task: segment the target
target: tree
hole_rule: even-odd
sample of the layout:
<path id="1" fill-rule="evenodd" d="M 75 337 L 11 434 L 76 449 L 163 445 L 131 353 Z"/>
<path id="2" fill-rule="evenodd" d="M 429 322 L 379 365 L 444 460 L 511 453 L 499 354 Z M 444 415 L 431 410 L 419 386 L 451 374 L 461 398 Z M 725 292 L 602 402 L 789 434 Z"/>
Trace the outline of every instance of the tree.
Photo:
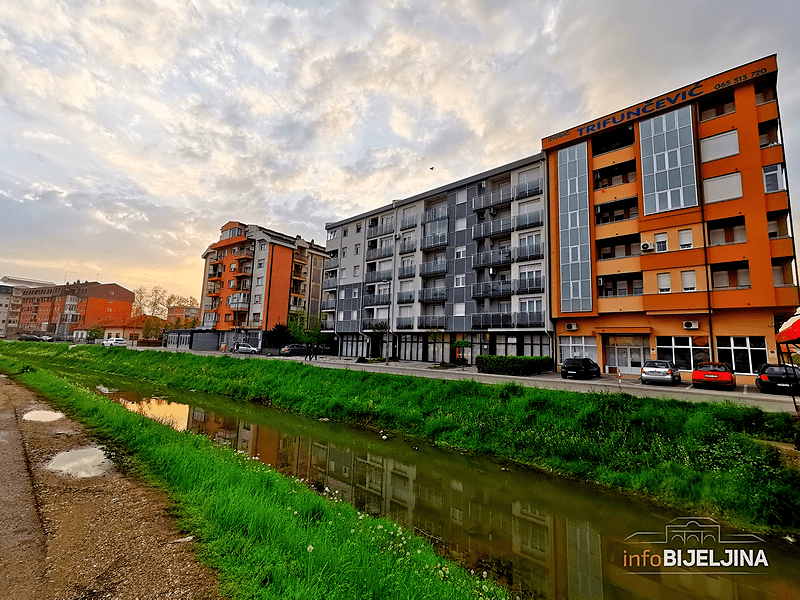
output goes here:
<path id="1" fill-rule="evenodd" d="M 152 316 L 148 316 L 143 323 L 142 335 L 143 339 L 148 340 L 157 338 L 162 326 L 162 322 L 159 318 Z"/>
<path id="2" fill-rule="evenodd" d="M 196 298 L 192 296 L 186 297 L 174 294 L 169 294 L 166 299 L 166 304 L 167 308 L 178 306 L 199 307 L 199 303 Z"/>
<path id="3" fill-rule="evenodd" d="M 146 312 L 147 306 L 149 300 L 150 292 L 143 285 L 134 290 L 135 297 L 133 305 L 133 317 L 147 313 Z"/>
<path id="4" fill-rule="evenodd" d="M 292 337 L 297 343 L 314 344 L 319 344 L 321 337 L 321 329 L 319 316 L 311 316 L 307 317 L 303 312 L 289 315 L 287 326 Z"/>
<path id="5" fill-rule="evenodd" d="M 103 328 L 99 325 L 95 325 L 87 330 L 87 339 L 91 341 L 102 338 L 104 332 Z"/>
<path id="6" fill-rule="evenodd" d="M 151 315 L 157 316 L 165 319 L 167 315 L 167 295 L 165 290 L 159 286 L 156 286 L 152 288 L 147 304 L 148 313 Z"/>
<path id="7" fill-rule="evenodd" d="M 273 348 L 279 348 L 291 342 L 292 336 L 288 326 L 286 324 L 278 323 L 271 329 L 265 332 L 264 339 L 266 346 Z"/>

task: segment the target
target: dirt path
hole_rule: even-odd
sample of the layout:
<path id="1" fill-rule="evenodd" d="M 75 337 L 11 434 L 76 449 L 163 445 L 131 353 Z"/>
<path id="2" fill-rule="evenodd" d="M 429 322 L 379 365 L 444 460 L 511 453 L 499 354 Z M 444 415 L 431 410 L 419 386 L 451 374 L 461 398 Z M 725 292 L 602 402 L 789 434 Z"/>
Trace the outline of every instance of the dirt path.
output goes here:
<path id="1" fill-rule="evenodd" d="M 137 480 L 122 476 L 107 460 L 100 475 L 80 477 L 47 468 L 48 464 L 58 453 L 93 447 L 80 424 L 62 417 L 52 421 L 28 420 L 32 411 L 53 411 L 30 391 L 0 375 L 0 544 L 0 597 L 18 600 L 91 600 L 103 598 L 121 600 L 219 599 L 217 578 L 213 572 L 196 561 L 192 543 L 168 515 L 169 503 L 164 494 Z"/>

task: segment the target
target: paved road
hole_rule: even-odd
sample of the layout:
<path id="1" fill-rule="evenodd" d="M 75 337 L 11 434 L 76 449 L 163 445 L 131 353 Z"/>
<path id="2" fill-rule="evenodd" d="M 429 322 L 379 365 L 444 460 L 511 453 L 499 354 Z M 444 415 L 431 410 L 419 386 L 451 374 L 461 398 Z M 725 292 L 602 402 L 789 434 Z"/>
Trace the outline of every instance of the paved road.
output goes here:
<path id="1" fill-rule="evenodd" d="M 473 366 L 449 369 L 433 369 L 431 363 L 408 361 L 369 363 L 357 363 L 354 358 L 321 356 L 315 361 L 307 361 L 300 357 L 286 357 L 254 355 L 227 354 L 239 358 L 252 358 L 306 362 L 322 367 L 400 374 L 443 379 L 471 379 L 487 383 L 501 383 L 511 381 L 527 386 L 549 389 L 563 389 L 576 391 L 611 392 L 622 392 L 641 397 L 667 398 L 689 401 L 730 401 L 760 408 L 766 412 L 797 412 L 791 396 L 761 394 L 756 386 L 740 385 L 734 392 L 705 389 L 696 389 L 689 383 L 682 383 L 675 386 L 642 385 L 635 375 L 623 375 L 620 379 L 615 375 L 605 375 L 598 379 L 587 381 L 561 379 L 560 373 L 550 373 L 529 377 L 482 374 Z M 216 351 L 179 350 L 188 353 L 220 356 L 225 353 Z M 175 351 L 174 349 L 156 348 L 140 348 L 146 350 Z"/>

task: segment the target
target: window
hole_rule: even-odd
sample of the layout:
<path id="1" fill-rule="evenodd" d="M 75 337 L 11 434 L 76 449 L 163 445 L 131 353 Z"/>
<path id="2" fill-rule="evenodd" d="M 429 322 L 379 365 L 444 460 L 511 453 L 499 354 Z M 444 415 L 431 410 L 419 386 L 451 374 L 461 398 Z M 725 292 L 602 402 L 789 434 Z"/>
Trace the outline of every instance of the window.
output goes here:
<path id="1" fill-rule="evenodd" d="M 655 252 L 666 252 L 668 249 L 668 241 L 666 233 L 655 234 Z"/>
<path id="2" fill-rule="evenodd" d="M 467 200 L 467 190 L 465 189 L 461 189 L 463 190 L 458 190 L 456 194 L 456 204 L 461 204 L 466 202 Z"/>
<path id="3" fill-rule="evenodd" d="M 225 317 L 225 322 L 231 322 L 232 320 L 232 315 L 230 314 L 226 314 Z"/>
<path id="4" fill-rule="evenodd" d="M 355 277 L 359 277 L 360 275 L 360 265 L 354 265 L 353 270 L 353 276 Z"/>
<path id="5" fill-rule="evenodd" d="M 596 337 L 592 336 L 559 336 L 559 362 L 563 363 L 563 359 L 588 357 L 596 361 L 597 357 Z"/>
<path id="6" fill-rule="evenodd" d="M 656 336 L 657 360 L 667 360 L 672 361 L 680 370 L 692 370 L 699 362 L 709 361 L 709 353 L 708 338 L 704 336 L 697 336 L 693 337 L 683 336 L 674 337 L 666 336 Z"/>
<path id="7" fill-rule="evenodd" d="M 264 278 L 262 277 L 257 277 L 256 280 L 256 286 L 263 286 L 264 282 Z"/>
<path id="8" fill-rule="evenodd" d="M 354 321 L 358 319 L 358 311 L 356 310 L 352 310 L 351 312 L 350 319 Z"/>
<path id="9" fill-rule="evenodd" d="M 345 319 L 345 315 L 344 311 L 339 311 L 338 314 L 338 320 L 340 321 L 344 321 Z"/>
<path id="10" fill-rule="evenodd" d="M 341 252 L 341 257 L 344 258 L 347 256 L 347 249 L 348 248 L 344 247 Z"/>
<path id="11" fill-rule="evenodd" d="M 657 275 L 658 293 L 671 293 L 671 279 L 669 273 L 660 273 Z"/>
<path id="12" fill-rule="evenodd" d="M 362 225 L 363 224 L 359 223 L 356 226 L 356 233 L 360 233 L 362 229 Z"/>
<path id="13" fill-rule="evenodd" d="M 741 172 L 734 173 L 704 180 L 703 183 L 706 203 L 710 203 L 723 201 L 742 197 L 742 187 Z"/>
<path id="14" fill-rule="evenodd" d="M 236 263 L 231 263 L 229 267 L 229 270 L 232 272 L 236 271 L 237 266 Z"/>
<path id="15" fill-rule="evenodd" d="M 456 219 L 455 231 L 461 231 L 466 229 L 467 225 L 467 220 L 466 218 Z"/>
<path id="16" fill-rule="evenodd" d="M 463 274 L 459 275 L 455 275 L 455 287 L 464 287 L 465 285 L 465 276 L 466 275 Z"/>
<path id="17" fill-rule="evenodd" d="M 454 303 L 453 306 L 453 315 L 456 316 L 465 316 L 465 303 Z"/>
<path id="18" fill-rule="evenodd" d="M 765 193 L 781 191 L 786 189 L 782 166 L 783 165 L 778 164 L 763 167 L 764 183 Z"/>
<path id="19" fill-rule="evenodd" d="M 259 269 L 263 269 L 264 267 L 264 260 L 260 260 L 258 261 L 257 262 L 257 268 Z"/>
<path id="20" fill-rule="evenodd" d="M 718 360 L 732 367 L 735 372 L 753 374 L 757 372 L 761 365 L 768 362 L 765 337 L 753 336 L 718 336 L 717 343 Z"/>
<path id="21" fill-rule="evenodd" d="M 700 141 L 701 156 L 702 162 L 708 162 L 722 158 L 736 155 L 739 153 L 738 130 L 733 130 Z"/>
<path id="22" fill-rule="evenodd" d="M 352 297 L 354 298 L 358 298 L 359 296 L 359 289 L 357 288 L 353 288 L 352 293 Z"/>
<path id="23" fill-rule="evenodd" d="M 346 271 L 347 271 L 346 267 L 342 267 L 340 271 L 340 279 L 345 280 L 347 277 Z"/>
<path id="24" fill-rule="evenodd" d="M 681 274 L 682 290 L 685 292 L 696 291 L 696 274 L 693 270 L 691 271 L 682 271 Z"/>
<path id="25" fill-rule="evenodd" d="M 260 246 L 260 250 L 263 251 L 267 249 L 267 243 L 265 242 L 261 242 Z"/>
<path id="26" fill-rule="evenodd" d="M 692 231 L 690 228 L 685 230 L 679 230 L 678 234 L 679 240 L 679 248 L 683 250 L 686 249 L 691 249 L 693 246 Z"/>
<path id="27" fill-rule="evenodd" d="M 236 285 L 236 281 L 232 279 L 228 281 L 228 287 L 229 289 L 233 289 Z"/>
<path id="28" fill-rule="evenodd" d="M 455 251 L 455 258 L 458 259 L 465 258 L 466 256 L 466 247 L 462 246 L 463 247 L 457 247 Z"/>
<path id="29" fill-rule="evenodd" d="M 347 237 L 348 235 L 348 228 L 346 227 L 344 227 L 342 231 L 342 237 Z"/>
<path id="30" fill-rule="evenodd" d="M 254 303 L 260 303 L 261 301 L 262 296 L 259 294 L 258 295 L 254 295 L 253 298 Z"/>
<path id="31" fill-rule="evenodd" d="M 361 244 L 355 244 L 354 250 L 354 254 L 357 255 L 361 254 L 360 253 Z"/>
<path id="32" fill-rule="evenodd" d="M 253 313 L 253 321 L 256 322 L 260 322 L 261 320 L 261 313 Z"/>
<path id="33" fill-rule="evenodd" d="M 345 299 L 345 295 L 346 291 L 344 288 L 340 288 L 342 289 L 339 289 L 339 299 Z"/>
<path id="34" fill-rule="evenodd" d="M 333 229 L 335 230 L 330 230 L 328 234 L 328 238 L 329 240 L 336 239 L 338 236 L 338 230 Z"/>

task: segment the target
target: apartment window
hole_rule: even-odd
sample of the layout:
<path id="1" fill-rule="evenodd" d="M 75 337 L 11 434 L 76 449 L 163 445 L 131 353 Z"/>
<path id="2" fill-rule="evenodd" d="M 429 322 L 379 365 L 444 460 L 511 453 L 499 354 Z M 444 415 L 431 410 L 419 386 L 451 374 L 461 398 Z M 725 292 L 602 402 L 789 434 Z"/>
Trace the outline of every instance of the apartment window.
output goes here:
<path id="1" fill-rule="evenodd" d="M 344 258 L 347 256 L 347 249 L 345 246 L 341 251 L 341 257 Z"/>
<path id="2" fill-rule="evenodd" d="M 465 303 L 454 303 L 453 306 L 453 315 L 456 316 L 464 316 L 465 314 Z"/>
<path id="3" fill-rule="evenodd" d="M 782 165 L 778 164 L 763 167 L 764 183 L 765 192 L 768 193 L 785 190 L 785 181 L 784 179 Z"/>
<path id="4" fill-rule="evenodd" d="M 261 320 L 261 313 L 253 313 L 253 321 L 256 322 L 260 322 Z"/>
<path id="5" fill-rule="evenodd" d="M 264 260 L 260 260 L 258 261 L 257 262 L 257 268 L 259 269 L 263 269 L 264 267 Z"/>
<path id="6" fill-rule="evenodd" d="M 357 288 L 353 288 L 352 293 L 352 297 L 354 298 L 358 298 L 359 296 L 359 289 Z"/>
<path id="7" fill-rule="evenodd" d="M 358 319 L 358 311 L 356 310 L 352 310 L 351 312 L 350 319 L 354 321 Z"/>
<path id="8" fill-rule="evenodd" d="M 262 277 L 257 277 L 256 280 L 256 286 L 263 286 L 264 282 L 264 278 Z"/>
<path id="9" fill-rule="evenodd" d="M 347 291 L 343 288 L 339 290 L 339 299 L 345 299 L 345 293 Z"/>
<path id="10" fill-rule="evenodd" d="M 703 181 L 705 200 L 706 203 L 713 203 L 742 197 L 742 186 L 741 173 L 737 172 L 718 177 L 707 179 Z"/>
<path id="11" fill-rule="evenodd" d="M 456 204 L 461 204 L 466 202 L 467 200 L 467 190 L 465 189 L 461 189 L 463 190 L 458 190 L 456 194 Z"/>
<path id="12" fill-rule="evenodd" d="M 345 312 L 343 311 L 339 311 L 338 314 L 338 319 L 340 322 L 345 320 Z"/>
<path id="13" fill-rule="evenodd" d="M 362 225 L 363 224 L 359 223 L 356 226 L 356 233 L 360 233 L 362 229 Z"/>
<path id="14" fill-rule="evenodd" d="M 333 229 L 335 230 L 330 230 L 328 234 L 328 239 L 330 240 L 334 239 L 338 237 L 338 230 Z"/>
<path id="15" fill-rule="evenodd" d="M 461 247 L 457 247 L 455 251 L 455 258 L 458 259 L 465 258 L 466 256 L 466 248 L 467 247 L 463 246 Z"/>
<path id="16" fill-rule="evenodd" d="M 466 218 L 456 219 L 456 223 L 455 230 L 457 231 L 461 231 L 466 229 L 467 225 L 467 220 Z"/>
<path id="17" fill-rule="evenodd" d="M 259 293 L 258 295 L 254 295 L 253 298 L 254 303 L 260 303 L 262 298 L 262 297 Z"/>
<path id="18" fill-rule="evenodd" d="M 230 314 L 226 314 L 225 317 L 225 322 L 231 322 L 232 320 L 232 315 Z"/>
<path id="19" fill-rule="evenodd" d="M 643 284 L 643 280 L 634 280 L 632 283 L 632 294 L 638 296 L 643 295 L 643 291 L 644 287 Z"/>
<path id="20" fill-rule="evenodd" d="M 703 162 L 707 162 L 739 154 L 738 131 L 734 130 L 700 140 L 701 158 Z"/>
<path id="21" fill-rule="evenodd" d="M 236 285 L 236 281 L 232 279 L 228 281 L 228 287 L 229 289 L 233 289 Z"/>
<path id="22" fill-rule="evenodd" d="M 678 234 L 679 240 L 679 248 L 683 250 L 687 249 L 691 249 L 693 247 L 692 230 L 687 228 L 686 230 L 679 230 Z"/>
<path id="23" fill-rule="evenodd" d="M 354 255 L 359 255 L 360 253 L 361 244 L 355 244 L 354 251 Z"/>
<path id="24" fill-rule="evenodd" d="M 236 263 L 232 263 L 231 265 L 230 263 L 229 269 L 231 272 L 236 271 L 237 266 Z"/>
<path id="25" fill-rule="evenodd" d="M 348 228 L 344 227 L 342 231 L 342 237 L 347 237 L 348 235 Z"/>
<path id="26" fill-rule="evenodd" d="M 658 289 L 659 293 L 671 293 L 671 279 L 669 273 L 660 273 L 657 275 L 657 279 Z"/>
<path id="27" fill-rule="evenodd" d="M 694 270 L 689 271 L 682 271 L 681 274 L 682 290 L 685 292 L 696 291 L 696 274 Z"/>
<path id="28" fill-rule="evenodd" d="M 346 267 L 342 267 L 340 271 L 340 279 L 345 280 L 347 277 L 346 271 L 347 271 Z"/>
<path id="29" fill-rule="evenodd" d="M 463 274 L 459 275 L 455 275 L 455 287 L 464 287 L 465 285 L 465 276 L 466 275 Z"/>
<path id="30" fill-rule="evenodd" d="M 592 311 L 592 298 L 594 283 L 591 271 L 591 252 L 589 238 L 589 217 L 587 143 L 583 142 L 558 150 L 558 199 L 559 213 L 558 217 L 560 242 L 559 261 L 562 274 L 560 295 L 562 312 Z"/>
<path id="31" fill-rule="evenodd" d="M 265 251 L 267 248 L 267 243 L 265 242 L 261 242 L 260 246 L 260 250 L 263 251 Z"/>
<path id="32" fill-rule="evenodd" d="M 654 240 L 655 242 L 655 252 L 666 252 L 668 249 L 668 241 L 666 233 L 655 234 Z"/>
<path id="33" fill-rule="evenodd" d="M 719 360 L 731 366 L 736 373 L 755 374 L 761 365 L 768 362 L 765 337 L 755 336 L 717 336 L 717 351 Z"/>

